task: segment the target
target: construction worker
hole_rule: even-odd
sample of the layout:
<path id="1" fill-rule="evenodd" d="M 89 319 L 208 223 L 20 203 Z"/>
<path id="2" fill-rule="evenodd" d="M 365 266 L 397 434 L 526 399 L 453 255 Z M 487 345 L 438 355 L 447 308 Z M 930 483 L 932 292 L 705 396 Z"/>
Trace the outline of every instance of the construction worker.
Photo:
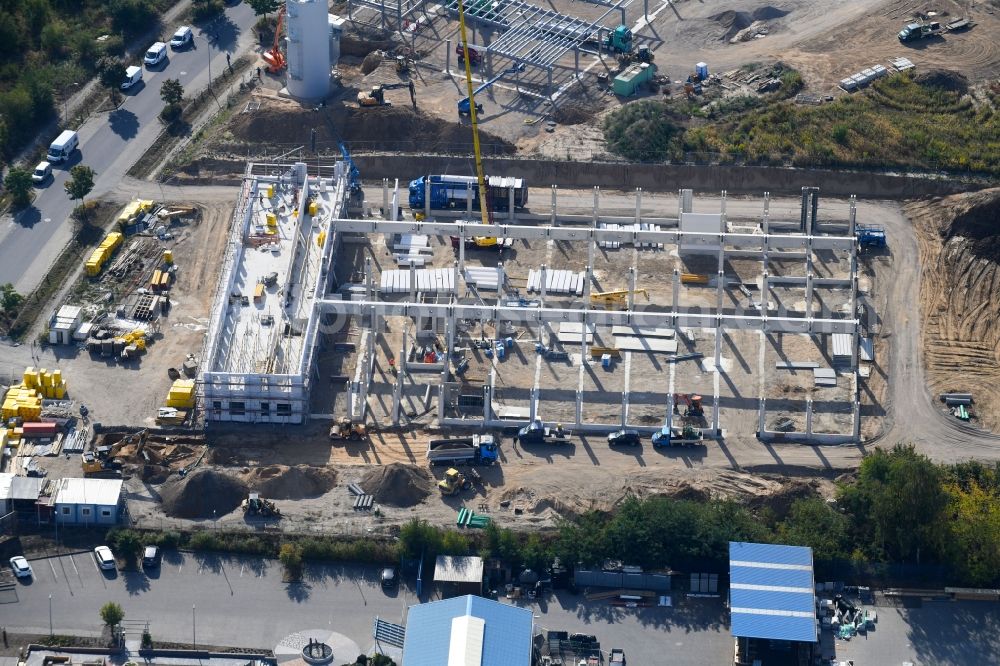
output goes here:
<path id="1" fill-rule="evenodd" d="M 231 62 L 231 57 L 229 53 L 226 53 L 227 65 L 227 66 L 231 72 L 232 71 Z"/>

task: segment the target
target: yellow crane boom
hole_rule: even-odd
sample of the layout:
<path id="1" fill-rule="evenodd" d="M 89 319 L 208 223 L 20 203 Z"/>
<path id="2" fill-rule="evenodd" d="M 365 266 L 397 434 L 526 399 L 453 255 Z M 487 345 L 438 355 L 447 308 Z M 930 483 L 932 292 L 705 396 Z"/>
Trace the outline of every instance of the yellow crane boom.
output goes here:
<path id="1" fill-rule="evenodd" d="M 470 116 L 473 138 L 473 144 L 478 183 L 481 219 L 483 224 L 490 224 L 487 195 L 487 187 L 484 174 L 481 155 L 478 131 L 477 114 L 471 70 L 471 60 L 469 52 L 464 15 L 464 5 L 463 0 L 458 0 L 458 8 L 461 37 L 468 95 L 470 106 Z"/>

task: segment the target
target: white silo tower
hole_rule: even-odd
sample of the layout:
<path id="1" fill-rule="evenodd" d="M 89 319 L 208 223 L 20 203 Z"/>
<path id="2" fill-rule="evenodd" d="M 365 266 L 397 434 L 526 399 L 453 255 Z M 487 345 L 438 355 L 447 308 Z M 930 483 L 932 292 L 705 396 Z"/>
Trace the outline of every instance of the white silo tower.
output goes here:
<path id="1" fill-rule="evenodd" d="M 329 94 L 330 84 L 330 32 L 327 0 L 286 0 L 286 11 L 287 40 L 286 45 L 287 67 L 286 89 L 290 96 L 298 99 L 313 100 L 325 98 Z"/>

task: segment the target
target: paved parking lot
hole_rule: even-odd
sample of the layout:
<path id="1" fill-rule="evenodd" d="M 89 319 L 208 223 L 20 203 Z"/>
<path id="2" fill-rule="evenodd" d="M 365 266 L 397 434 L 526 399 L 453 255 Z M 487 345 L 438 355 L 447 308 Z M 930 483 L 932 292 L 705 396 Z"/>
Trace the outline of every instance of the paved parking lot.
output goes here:
<path id="1" fill-rule="evenodd" d="M 968 666 L 1000 663 L 1000 607 L 993 603 L 979 602 L 924 601 L 918 608 L 908 608 L 879 606 L 877 610 L 879 618 L 875 629 L 866 636 L 857 636 L 848 641 L 836 641 L 837 660 L 853 660 L 856 666 L 900 666 L 908 661 L 917 666 Z"/>
<path id="2" fill-rule="evenodd" d="M 99 607 L 110 600 L 121 604 L 129 620 L 148 620 L 154 639 L 189 643 L 193 637 L 199 644 L 273 648 L 282 637 L 300 630 L 325 629 L 342 633 L 364 648 L 371 646 L 371 623 L 375 614 L 394 622 L 404 621 L 407 606 L 418 602 L 411 587 L 405 585 L 387 594 L 378 584 L 380 567 L 341 565 L 309 566 L 304 583 L 283 583 L 280 563 L 261 558 L 166 552 L 159 571 L 101 572 L 90 552 L 31 561 L 36 576 L 30 581 L 18 581 L 12 594 L 0 601 L 3 623 L 11 632 L 48 633 L 50 594 L 53 625 L 56 633 L 98 635 L 101 629 Z M 720 600 L 693 600 L 673 608 L 626 609 L 602 603 L 587 604 L 582 597 L 560 592 L 540 602 L 516 602 L 534 611 L 537 629 L 595 634 L 605 650 L 623 646 L 632 664 L 661 664 L 666 649 L 673 665 L 684 666 L 724 662 L 732 647 Z"/>

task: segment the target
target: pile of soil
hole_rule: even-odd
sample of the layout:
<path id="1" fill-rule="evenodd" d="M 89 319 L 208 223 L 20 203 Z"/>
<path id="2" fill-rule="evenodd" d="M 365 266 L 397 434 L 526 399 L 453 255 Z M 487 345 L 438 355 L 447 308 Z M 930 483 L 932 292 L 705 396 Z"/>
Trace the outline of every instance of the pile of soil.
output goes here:
<path id="1" fill-rule="evenodd" d="M 780 9 L 772 6 L 763 6 L 753 11 L 750 15 L 754 21 L 772 21 L 783 17 L 789 14 L 789 11 Z"/>
<path id="2" fill-rule="evenodd" d="M 728 10 L 709 17 L 712 20 L 716 22 L 722 27 L 724 31 L 721 39 L 728 42 L 732 38 L 740 31 L 748 27 L 753 23 L 754 19 L 750 13 L 741 11 Z"/>
<path id="3" fill-rule="evenodd" d="M 200 519 L 224 516 L 239 507 L 248 492 L 248 488 L 240 479 L 225 473 L 202 467 L 184 477 L 175 477 L 163 484 L 160 490 L 161 504 L 164 511 L 168 516 L 189 519 Z"/>
<path id="4" fill-rule="evenodd" d="M 366 55 L 360 66 L 362 73 L 369 74 L 378 68 L 382 61 L 381 53 L 377 51 L 374 51 Z"/>
<path id="5" fill-rule="evenodd" d="M 415 466 L 398 463 L 391 464 L 372 470 L 365 475 L 360 484 L 361 488 L 367 493 L 373 496 L 377 503 L 395 507 L 409 507 L 420 503 L 431 493 L 432 485 L 430 476 L 426 470 Z"/>
<path id="6" fill-rule="evenodd" d="M 591 120 L 593 116 L 593 112 L 580 104 L 572 103 L 558 106 L 552 115 L 552 119 L 559 124 L 569 126 L 583 124 Z"/>
<path id="7" fill-rule="evenodd" d="M 920 306 L 924 334 L 922 343 L 929 389 L 932 395 L 945 392 L 973 392 L 975 424 L 995 432 L 1000 431 L 1000 226 L 995 222 L 1000 216 L 1000 187 L 979 192 L 954 195 L 938 200 L 912 203 L 905 208 L 917 232 L 922 273 Z"/>
<path id="8" fill-rule="evenodd" d="M 948 70 L 935 69 L 916 75 L 913 81 L 925 87 L 941 89 L 941 90 L 963 94 L 968 92 L 969 83 L 967 77 L 960 73 Z"/>
<path id="9" fill-rule="evenodd" d="M 336 471 L 324 468 L 305 465 L 291 467 L 283 465 L 272 465 L 253 469 L 242 477 L 251 491 L 260 493 L 265 498 L 275 500 L 295 500 L 318 497 L 332 489 L 336 483 Z"/>
<path id="10" fill-rule="evenodd" d="M 342 137 L 349 137 L 352 145 L 367 150 L 409 150 L 419 146 L 421 150 L 429 152 L 463 152 L 469 148 L 470 136 L 468 127 L 455 122 L 425 116 L 413 111 L 409 106 L 408 94 L 404 91 L 398 91 L 406 100 L 405 105 L 363 109 L 334 103 L 316 112 L 287 105 L 264 107 L 252 114 L 240 114 L 231 125 L 233 135 L 243 141 L 257 145 L 269 141 L 279 145 L 299 144 L 303 139 L 303 127 L 315 128 L 317 145 L 335 148 Z M 480 131 L 480 140 L 485 152 L 511 154 L 516 150 L 514 144 L 484 131 Z"/>

